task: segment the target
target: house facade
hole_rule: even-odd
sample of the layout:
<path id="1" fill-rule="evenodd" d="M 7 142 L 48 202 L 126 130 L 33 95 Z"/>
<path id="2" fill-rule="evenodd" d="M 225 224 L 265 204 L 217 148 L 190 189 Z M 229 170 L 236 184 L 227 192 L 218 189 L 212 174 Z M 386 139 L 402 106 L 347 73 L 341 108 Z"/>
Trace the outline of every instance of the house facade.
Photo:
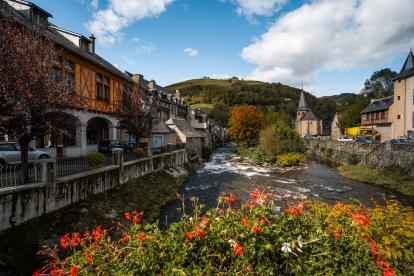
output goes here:
<path id="1" fill-rule="evenodd" d="M 335 113 L 335 115 L 331 124 L 331 140 L 338 140 L 342 135 L 342 133 L 340 127 L 340 115 L 337 113 Z"/>
<path id="2" fill-rule="evenodd" d="M 299 104 L 297 110 L 297 115 L 295 127 L 297 131 L 301 137 L 312 136 L 317 136 L 322 135 L 323 131 L 323 127 L 322 122 L 312 111 L 308 106 L 305 98 L 303 90 L 300 96 Z"/>
<path id="3" fill-rule="evenodd" d="M 361 126 L 372 126 L 381 136 L 381 141 L 387 141 L 393 137 L 392 131 L 392 127 L 393 101 L 394 96 L 390 96 L 384 98 L 371 100 L 370 104 L 364 108 L 361 112 Z"/>
<path id="4" fill-rule="evenodd" d="M 48 18 L 52 16 L 34 4 L 23 0 L 5 0 L 16 12 L 17 21 L 25 20 L 25 24 L 34 24 L 38 26 L 42 34 L 54 43 L 59 54 L 54 62 L 53 76 L 57 79 L 63 78 L 67 86 L 73 89 L 74 96 L 71 108 L 56 116 L 62 116 L 62 119 L 73 122 L 72 126 L 65 130 L 63 134 L 48 134 L 33 141 L 32 145 L 50 152 L 53 157 L 71 157 L 84 155 L 89 152 L 97 150 L 100 141 L 106 139 L 114 140 L 118 138 L 118 129 L 120 122 L 116 114 L 117 105 L 122 99 L 123 89 L 127 87 L 131 89 L 138 88 L 133 80 L 95 52 L 95 39 L 93 35 L 88 38 L 80 34 L 60 28 L 48 22 Z M 140 93 L 136 89 L 136 97 Z"/>
<path id="5" fill-rule="evenodd" d="M 392 127 L 391 131 L 394 138 L 407 138 L 414 139 L 414 56 L 411 50 L 410 51 L 407 58 L 400 72 L 394 79 L 394 94 L 392 116 L 391 120 L 392 122 Z"/>

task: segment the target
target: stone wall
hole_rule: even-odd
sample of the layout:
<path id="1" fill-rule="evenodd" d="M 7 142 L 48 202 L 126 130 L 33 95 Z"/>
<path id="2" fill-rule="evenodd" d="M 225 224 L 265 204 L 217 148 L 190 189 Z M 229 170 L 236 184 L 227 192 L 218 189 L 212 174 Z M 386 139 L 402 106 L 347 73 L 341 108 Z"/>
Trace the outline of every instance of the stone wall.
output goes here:
<path id="1" fill-rule="evenodd" d="M 180 168 L 189 162 L 185 149 L 148 158 L 140 159 L 128 162 L 119 161 L 119 165 L 114 165 L 101 168 L 60 178 L 55 178 L 54 162 L 43 164 L 45 174 L 42 178 L 43 182 L 4 188 L 0 190 L 0 231 L 20 224 L 33 218 L 43 215 L 85 199 L 92 195 L 110 190 L 132 179 L 160 170 L 170 168 Z"/>
<path id="2" fill-rule="evenodd" d="M 372 144 L 364 143 L 359 143 L 332 141 L 310 141 L 308 144 L 308 152 L 310 155 L 322 160 L 329 161 L 341 164 L 349 164 L 353 165 L 358 164 L 363 164 L 375 168 L 383 170 L 389 168 L 400 169 L 412 177 L 414 176 L 414 145 L 393 145 L 389 143 Z"/>

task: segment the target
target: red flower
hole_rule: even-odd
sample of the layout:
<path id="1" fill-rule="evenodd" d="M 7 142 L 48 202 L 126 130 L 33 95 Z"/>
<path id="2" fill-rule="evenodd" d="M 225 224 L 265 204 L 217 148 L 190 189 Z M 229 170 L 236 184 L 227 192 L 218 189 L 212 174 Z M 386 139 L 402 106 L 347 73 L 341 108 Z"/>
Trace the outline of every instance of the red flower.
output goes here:
<path id="1" fill-rule="evenodd" d="M 370 241 L 370 242 L 372 253 L 372 254 L 376 256 L 377 255 L 379 254 L 380 249 L 377 244 L 372 238 Z"/>
<path id="2" fill-rule="evenodd" d="M 96 240 L 99 241 L 101 238 L 102 232 L 100 228 L 102 227 L 100 226 L 98 226 L 94 231 L 93 229 L 92 233 Z"/>
<path id="3" fill-rule="evenodd" d="M 243 251 L 243 247 L 238 244 L 235 244 L 234 249 L 235 256 L 236 255 L 242 255 Z"/>
<path id="4" fill-rule="evenodd" d="M 205 235 L 205 231 L 201 231 L 197 233 L 197 235 L 199 238 L 203 238 Z"/>
<path id="5" fill-rule="evenodd" d="M 201 219 L 202 223 L 207 227 L 208 225 L 208 218 L 207 217 L 203 215 Z"/>
<path id="6" fill-rule="evenodd" d="M 87 262 L 91 263 L 92 262 L 92 258 L 89 254 L 85 253 L 85 257 L 87 261 Z"/>
<path id="7" fill-rule="evenodd" d="M 356 213 L 352 215 L 353 220 L 363 227 L 365 227 L 367 225 L 371 224 L 371 222 L 370 218 L 360 213 Z"/>
<path id="8" fill-rule="evenodd" d="M 261 232 L 262 230 L 261 229 L 257 227 L 253 227 L 253 233 L 256 234 Z"/>
<path id="9" fill-rule="evenodd" d="M 81 243 L 81 239 L 79 233 L 74 233 L 71 240 L 72 244 L 76 247 L 77 246 Z"/>
<path id="10" fill-rule="evenodd" d="M 247 218 L 245 217 L 244 217 L 241 219 L 243 223 L 246 228 L 250 228 L 250 225 Z"/>
<path id="11" fill-rule="evenodd" d="M 140 232 L 139 236 L 140 234 L 140 240 L 142 241 L 146 240 L 146 233 L 142 231 L 143 232 Z"/>
<path id="12" fill-rule="evenodd" d="M 304 212 L 305 202 L 301 202 L 299 205 L 295 205 L 289 209 L 286 209 L 282 212 L 284 212 L 284 214 L 290 214 L 294 216 L 298 217 L 302 214 L 303 210 Z M 289 203 L 288 202 L 286 203 L 287 207 L 289 207 Z"/>
<path id="13" fill-rule="evenodd" d="M 185 234 L 188 239 L 192 240 L 194 237 L 194 235 L 190 232 L 186 232 Z"/>
<path id="14" fill-rule="evenodd" d="M 334 235 L 335 239 L 339 239 L 341 237 L 341 233 L 337 231 L 335 231 Z"/>
<path id="15" fill-rule="evenodd" d="M 61 245 L 65 250 L 69 248 L 71 242 L 70 235 L 68 232 L 65 236 L 61 237 L 60 242 L 61 240 Z"/>
<path id="16" fill-rule="evenodd" d="M 130 212 L 126 212 L 125 211 L 124 216 L 127 220 L 131 220 L 131 216 Z"/>
<path id="17" fill-rule="evenodd" d="M 150 238 L 151 241 L 154 241 L 155 239 L 154 235 L 151 235 Z"/>
<path id="18" fill-rule="evenodd" d="M 383 276 L 393 276 L 395 275 L 393 270 L 391 269 L 393 268 L 388 267 L 387 269 L 383 271 Z"/>
<path id="19" fill-rule="evenodd" d="M 269 221 L 265 218 L 262 218 L 260 222 L 263 224 L 265 224 Z"/>
<path id="20" fill-rule="evenodd" d="M 76 266 L 73 266 L 70 270 L 70 276 L 77 276 L 78 275 L 78 271 Z"/>
<path id="21" fill-rule="evenodd" d="M 251 192 L 251 196 L 253 199 L 257 199 L 259 197 L 260 193 L 257 187 L 254 192 L 253 190 L 252 194 Z"/>
<path id="22" fill-rule="evenodd" d="M 40 276 L 40 270 L 38 270 L 36 271 L 31 275 L 34 276 Z"/>
<path id="23" fill-rule="evenodd" d="M 61 269 L 53 269 L 50 271 L 50 275 L 53 276 L 64 276 L 64 271 Z"/>
<path id="24" fill-rule="evenodd" d="M 121 238 L 121 239 L 118 240 L 122 243 L 126 243 L 129 239 L 129 237 L 128 233 L 124 232 Z"/>
<path id="25" fill-rule="evenodd" d="M 230 202 L 233 203 L 237 200 L 236 196 L 232 193 L 230 193 Z"/>
<path id="26" fill-rule="evenodd" d="M 133 220 L 133 224 L 139 224 L 142 218 L 140 217 L 134 217 Z"/>

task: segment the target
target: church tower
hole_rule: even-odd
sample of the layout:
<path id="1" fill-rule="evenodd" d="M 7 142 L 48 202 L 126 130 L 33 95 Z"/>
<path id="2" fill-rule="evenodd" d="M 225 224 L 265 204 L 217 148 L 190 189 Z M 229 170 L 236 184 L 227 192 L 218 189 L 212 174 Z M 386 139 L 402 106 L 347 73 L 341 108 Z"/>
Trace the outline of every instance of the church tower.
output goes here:
<path id="1" fill-rule="evenodd" d="M 302 90 L 300 97 L 299 104 L 297 110 L 297 116 L 296 121 L 298 121 L 306 115 L 310 110 L 310 109 L 307 104 L 305 98 L 304 93 Z"/>

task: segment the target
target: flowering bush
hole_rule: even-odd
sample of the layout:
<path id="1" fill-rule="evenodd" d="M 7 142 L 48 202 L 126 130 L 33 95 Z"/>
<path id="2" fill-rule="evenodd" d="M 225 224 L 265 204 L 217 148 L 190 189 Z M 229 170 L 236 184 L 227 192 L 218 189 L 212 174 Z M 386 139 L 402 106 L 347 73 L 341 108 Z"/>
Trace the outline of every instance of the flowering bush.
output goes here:
<path id="1" fill-rule="evenodd" d="M 385 207 L 365 208 L 355 204 L 347 205 L 340 203 L 333 206 L 318 202 L 284 203 L 284 210 L 280 211 L 280 206 L 276 206 L 271 193 L 257 189 L 252 193 L 249 201 L 240 204 L 233 194 L 219 198 L 218 206 L 202 215 L 202 206 L 194 200 L 195 210 L 192 216 L 184 215 L 181 221 L 172 225 L 166 230 L 161 230 L 154 224 L 140 225 L 142 214 L 136 211 L 125 212 L 123 221 L 109 231 L 99 228 L 81 233 L 66 234 L 54 248 L 45 249 L 42 253 L 53 258 L 46 266 L 34 274 L 71 275 L 83 274 L 114 275 L 141 275 L 154 274 L 177 275 L 248 274 L 267 275 L 290 274 L 307 275 L 311 274 L 324 275 L 344 274 L 351 275 L 388 275 L 412 273 L 414 245 L 414 212 L 394 201 L 387 202 Z"/>
<path id="2" fill-rule="evenodd" d="M 301 164 L 305 161 L 305 156 L 303 153 L 299 153 L 295 152 L 294 153 L 290 153 L 282 154 L 277 156 L 276 165 L 280 167 L 295 166 L 297 166 Z"/>

